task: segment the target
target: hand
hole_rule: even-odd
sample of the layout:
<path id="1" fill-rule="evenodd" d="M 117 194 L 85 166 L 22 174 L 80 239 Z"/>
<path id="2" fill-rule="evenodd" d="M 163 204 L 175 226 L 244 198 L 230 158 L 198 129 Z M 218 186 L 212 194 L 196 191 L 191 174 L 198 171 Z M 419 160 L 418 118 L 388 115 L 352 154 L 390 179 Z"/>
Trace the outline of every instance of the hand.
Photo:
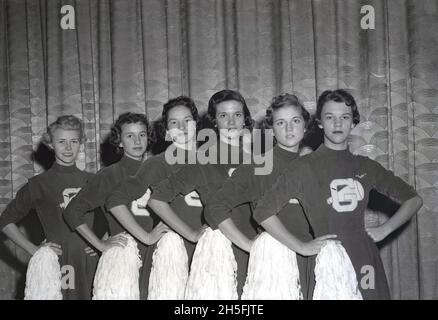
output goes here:
<path id="1" fill-rule="evenodd" d="M 151 231 L 150 236 L 149 243 L 146 244 L 149 245 L 153 244 L 159 240 L 165 233 L 170 231 L 171 230 L 168 226 L 161 222 Z"/>
<path id="2" fill-rule="evenodd" d="M 202 225 L 202 226 L 199 230 L 195 231 L 192 237 L 191 242 L 196 243 L 197 243 L 200 238 L 204 232 L 209 226 L 207 225 Z"/>
<path id="3" fill-rule="evenodd" d="M 367 227 L 366 230 L 367 234 L 372 238 L 374 242 L 378 242 L 383 240 L 388 234 L 388 233 L 382 224 L 381 226 L 375 227 Z"/>
<path id="4" fill-rule="evenodd" d="M 101 246 L 100 251 L 102 251 L 103 252 L 108 250 L 113 247 L 119 247 L 124 248 L 128 244 L 128 240 L 124 234 L 122 233 L 121 233 L 114 236 L 110 237 L 106 240 L 101 241 Z"/>
<path id="5" fill-rule="evenodd" d="M 332 235 L 328 234 L 330 235 L 325 235 L 314 239 L 314 240 L 304 243 L 301 250 L 298 253 L 304 256 L 310 256 L 318 254 L 321 249 L 327 242 L 327 240 L 334 239 L 338 236 L 336 235 Z"/>
<path id="6" fill-rule="evenodd" d="M 307 146 L 305 146 L 301 148 L 299 154 L 301 156 L 303 156 L 309 154 L 313 152 L 313 149 Z"/>
<path id="7" fill-rule="evenodd" d="M 62 250 L 61 245 L 54 243 L 50 242 L 46 242 L 46 240 L 44 240 L 37 249 L 41 248 L 46 246 L 52 249 L 57 255 L 61 256 L 62 254 Z"/>
<path id="8" fill-rule="evenodd" d="M 92 248 L 88 246 L 84 248 L 85 255 L 86 254 L 91 256 L 95 256 L 97 255 L 96 251 Z"/>

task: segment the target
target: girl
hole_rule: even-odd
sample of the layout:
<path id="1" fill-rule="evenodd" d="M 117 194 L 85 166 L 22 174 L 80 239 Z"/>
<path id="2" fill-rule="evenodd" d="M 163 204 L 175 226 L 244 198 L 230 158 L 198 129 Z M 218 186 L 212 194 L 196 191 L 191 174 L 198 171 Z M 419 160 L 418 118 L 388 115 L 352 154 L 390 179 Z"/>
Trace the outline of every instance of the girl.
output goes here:
<path id="1" fill-rule="evenodd" d="M 99 171 L 70 203 L 64 213 L 65 219 L 72 230 L 76 230 L 98 250 L 102 252 L 116 245 L 122 246 L 126 245 L 126 240 L 121 233 L 125 230 L 104 207 L 105 200 L 113 188 L 119 184 L 124 177 L 135 174 L 141 163 L 148 147 L 148 123 L 145 115 L 129 112 L 121 114 L 111 129 L 110 143 L 117 147 L 119 152 L 124 152 L 120 161 Z M 136 220 L 149 234 L 138 246 L 143 264 L 140 274 L 140 297 L 146 297 L 151 263 L 151 255 L 147 246 L 156 242 L 165 230 L 164 226 L 160 225 L 152 230 L 153 220 L 147 211 L 144 209 L 133 212 Z M 86 223 L 87 213 L 99 207 L 103 209 L 109 228 L 110 239 L 105 240 L 99 239 Z"/>
<path id="2" fill-rule="evenodd" d="M 273 129 L 274 137 L 276 144 L 272 151 L 273 155 L 273 169 L 271 173 L 266 175 L 255 175 L 254 165 L 240 165 L 229 179 L 224 183 L 222 187 L 214 196 L 205 210 L 205 216 L 237 245 L 249 251 L 251 244 L 251 240 L 246 238 L 238 238 L 232 225 L 231 213 L 234 208 L 244 203 L 250 202 L 254 208 L 255 203 L 263 194 L 265 190 L 273 184 L 278 176 L 290 163 L 298 157 L 298 152 L 309 122 L 310 115 L 295 95 L 285 94 L 273 98 L 271 105 L 267 108 L 264 123 L 265 129 Z M 300 240 L 306 242 L 313 240 L 307 220 L 298 204 L 291 204 L 282 210 L 278 215 L 289 231 L 297 236 Z M 308 287 L 312 291 L 314 281 L 311 272 L 312 268 L 307 269 L 308 258 L 298 255 L 297 259 L 300 275 L 301 288 L 304 298 L 308 298 Z M 321 243 L 319 239 L 314 241 Z"/>
<path id="3" fill-rule="evenodd" d="M 299 200 L 316 236 L 328 233 L 336 234 L 348 253 L 356 273 L 363 299 L 390 299 L 390 293 L 378 249 L 374 242 L 379 242 L 410 219 L 422 205 L 422 200 L 409 185 L 376 162 L 366 157 L 352 155 L 348 150 L 348 138 L 351 131 L 359 121 L 359 112 L 354 98 L 344 90 L 339 89 L 334 91 L 324 91 L 317 101 L 316 119 L 324 133 L 324 144 L 311 154 L 296 160 L 279 177 L 275 185 L 262 196 L 254 213 L 255 219 L 273 236 L 292 250 L 299 252 L 304 247 L 302 242 L 289 233 L 276 215 L 288 202 L 291 197 Z M 364 211 L 368 202 L 369 192 L 373 188 L 402 204 L 398 211 L 386 222 L 378 227 L 364 229 Z M 367 277 L 374 275 L 370 281 L 364 281 L 365 287 L 361 282 L 360 275 Z"/>
<path id="4" fill-rule="evenodd" d="M 39 247 L 47 246 L 54 250 L 59 256 L 59 260 L 62 272 L 64 265 L 69 272 L 64 276 L 68 278 L 68 285 L 63 287 L 62 293 L 64 299 L 90 299 L 93 278 L 97 262 L 97 257 L 92 252 L 86 253 L 87 244 L 79 235 L 70 231 L 63 219 L 62 213 L 69 203 L 92 176 L 90 173 L 84 172 L 77 168 L 75 162 L 81 146 L 85 139 L 82 123 L 78 118 L 70 115 L 60 117 L 49 126 L 42 140 L 55 154 L 55 162 L 49 170 L 30 179 L 17 193 L 15 198 L 7 207 L 0 218 L 0 228 L 12 241 L 32 255 L 36 252 Z M 40 246 L 31 243 L 18 228 L 16 224 L 29 213 L 30 209 L 35 209 L 43 228 L 46 239 Z M 93 222 L 93 214 L 89 214 L 83 222 L 90 227 Z"/>
<path id="5" fill-rule="evenodd" d="M 153 190 L 149 204 L 158 214 L 169 216 L 169 220 L 176 215 L 167 203 L 172 201 L 176 197 L 181 194 L 185 195 L 194 190 L 198 192 L 204 206 L 209 203 L 214 194 L 218 191 L 226 179 L 230 176 L 241 160 L 243 156 L 241 145 L 241 137 L 243 129 L 252 130 L 253 122 L 248 108 L 244 99 L 239 92 L 228 90 L 223 90 L 214 94 L 209 101 L 207 116 L 209 121 L 216 130 L 219 140 L 209 149 L 217 153 L 215 159 L 218 163 L 202 165 L 198 163 L 193 165 L 186 165 L 179 171 L 152 188 Z M 257 232 L 251 220 L 250 208 L 246 204 L 233 209 L 232 215 L 237 225 L 236 233 L 242 232 L 244 237 L 253 238 Z M 237 285 L 238 293 L 241 293 L 245 279 L 249 254 L 237 246 L 233 246 L 234 255 L 237 262 Z M 191 236 L 186 219 L 175 226 L 183 236 L 187 238 Z M 239 156 L 238 163 L 232 163 L 233 154 Z M 227 155 L 221 154 L 227 152 Z"/>
<path id="6" fill-rule="evenodd" d="M 145 233 L 144 229 L 130 217 L 128 209 L 125 204 L 144 195 L 151 185 L 158 183 L 182 168 L 182 164 L 171 164 L 166 161 L 166 153 L 181 152 L 186 155 L 191 151 L 195 151 L 196 126 L 199 120 L 197 107 L 191 98 L 181 96 L 170 100 L 164 105 L 160 125 L 160 133 L 163 139 L 173 141 L 165 152 L 149 159 L 142 164 L 135 175 L 124 180 L 108 197 L 106 205 L 120 222 L 133 236 L 142 239 Z M 176 208 L 178 213 L 170 220 L 160 212 L 156 212 L 161 218 L 173 228 L 179 230 L 175 225 L 182 225 L 181 221 L 186 221 L 184 234 L 189 234 L 184 241 L 190 263 L 195 247 L 195 243 L 200 234 L 200 229 L 203 223 L 202 216 L 202 208 L 196 193 L 192 193 L 184 197 L 178 195 L 170 204 L 172 208 Z"/>

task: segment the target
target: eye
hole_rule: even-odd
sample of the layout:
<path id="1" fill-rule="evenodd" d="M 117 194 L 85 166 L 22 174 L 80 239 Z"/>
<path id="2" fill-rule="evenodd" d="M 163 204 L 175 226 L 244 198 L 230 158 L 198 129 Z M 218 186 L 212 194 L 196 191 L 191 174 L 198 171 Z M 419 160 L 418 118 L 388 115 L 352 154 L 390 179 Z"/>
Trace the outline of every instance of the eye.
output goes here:
<path id="1" fill-rule="evenodd" d="M 75 144 L 79 144 L 79 140 L 72 140 L 71 143 Z"/>
<path id="2" fill-rule="evenodd" d="M 236 113 L 236 117 L 240 117 L 238 118 L 243 117 L 243 114 L 241 113 Z"/>
<path id="3" fill-rule="evenodd" d="M 65 143 L 65 140 L 58 140 L 58 143 L 62 144 Z"/>
<path id="4" fill-rule="evenodd" d="M 145 133 L 140 133 L 140 137 L 144 138 L 145 137 L 148 135 Z"/>
<path id="5" fill-rule="evenodd" d="M 345 115 L 344 114 L 343 119 L 347 120 L 351 119 L 351 116 L 349 115 Z"/>
<path id="6" fill-rule="evenodd" d="M 282 120 L 278 120 L 280 121 L 276 121 L 275 124 L 277 126 L 283 126 L 285 122 Z"/>
<path id="7" fill-rule="evenodd" d="M 173 126 L 177 124 L 177 121 L 175 120 L 170 120 L 169 122 L 168 120 L 168 125 L 171 126 L 172 125 Z"/>
<path id="8" fill-rule="evenodd" d="M 302 122 L 301 119 L 297 118 L 298 119 L 294 119 L 294 123 L 298 124 Z"/>
<path id="9" fill-rule="evenodd" d="M 218 117 L 222 119 L 226 117 L 227 116 L 223 113 L 219 114 Z"/>
<path id="10" fill-rule="evenodd" d="M 330 115 L 326 115 L 325 118 L 327 120 L 331 120 L 333 117 Z"/>
<path id="11" fill-rule="evenodd" d="M 127 134 L 126 137 L 128 138 L 132 138 L 133 136 L 133 134 Z"/>

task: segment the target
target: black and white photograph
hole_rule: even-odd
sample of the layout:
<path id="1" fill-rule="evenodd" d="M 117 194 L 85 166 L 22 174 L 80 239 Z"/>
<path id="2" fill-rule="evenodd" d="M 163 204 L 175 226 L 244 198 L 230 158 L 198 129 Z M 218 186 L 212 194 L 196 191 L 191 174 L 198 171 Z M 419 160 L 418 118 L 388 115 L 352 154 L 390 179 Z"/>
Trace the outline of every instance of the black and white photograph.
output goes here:
<path id="1" fill-rule="evenodd" d="M 175 318 L 256 317 L 269 316 L 273 300 L 293 306 L 292 300 L 438 300 L 438 0 L 0 0 L 0 300 L 138 300 L 171 301 L 160 307 Z"/>

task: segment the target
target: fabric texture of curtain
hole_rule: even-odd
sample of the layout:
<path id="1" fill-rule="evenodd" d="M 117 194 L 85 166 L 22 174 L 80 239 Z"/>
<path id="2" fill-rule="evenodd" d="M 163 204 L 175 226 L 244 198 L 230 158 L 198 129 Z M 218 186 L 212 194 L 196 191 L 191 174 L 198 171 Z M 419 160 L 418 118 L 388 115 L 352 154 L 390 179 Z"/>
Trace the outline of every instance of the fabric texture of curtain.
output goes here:
<path id="1" fill-rule="evenodd" d="M 83 119 L 88 139 L 79 162 L 87 171 L 96 172 L 100 167 L 101 144 L 118 114 L 128 111 L 146 112 L 151 121 L 159 118 L 162 106 L 169 98 L 184 94 L 192 96 L 201 111 L 205 111 L 209 96 L 222 88 L 238 89 L 247 100 L 254 118 L 259 121 L 273 96 L 285 92 L 296 93 L 310 111 L 314 113 L 318 94 L 327 89 L 346 88 L 357 98 L 362 122 L 352 131 L 351 150 L 355 153 L 368 156 L 378 161 L 414 186 L 424 200 L 424 205 L 415 219 L 382 244 L 381 252 L 393 297 L 397 299 L 438 299 L 438 3 L 434 0 L 364 0 L 352 1 L 330 0 L 110 0 L 0 0 L 0 212 L 4 208 L 27 179 L 42 172 L 43 167 L 32 157 L 48 124 L 62 114 L 73 114 Z M 2 236 L 0 246 L 0 300 L 20 296 L 19 280 L 23 278 L 27 256 Z M 60 26 L 62 5 L 71 5 L 75 8 L 76 30 L 63 30 Z M 361 7 L 370 4 L 375 11 L 375 29 L 361 29 Z M 370 224 L 381 223 L 387 216 L 371 208 L 366 221 Z M 3 258 L 9 254 L 19 262 Z"/>

